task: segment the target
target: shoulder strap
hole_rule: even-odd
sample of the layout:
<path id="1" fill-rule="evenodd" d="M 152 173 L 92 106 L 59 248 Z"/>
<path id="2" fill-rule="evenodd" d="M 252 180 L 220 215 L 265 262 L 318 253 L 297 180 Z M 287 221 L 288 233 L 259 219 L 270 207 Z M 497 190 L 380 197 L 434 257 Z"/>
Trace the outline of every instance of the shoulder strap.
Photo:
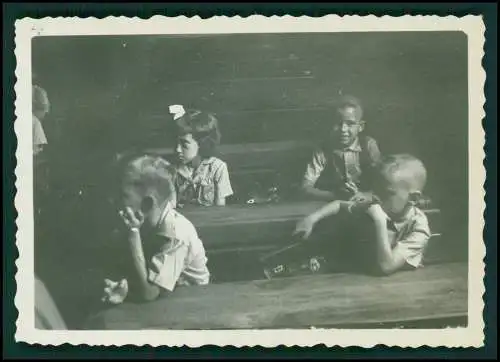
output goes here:
<path id="1" fill-rule="evenodd" d="M 371 159 L 370 154 L 368 149 L 368 145 L 370 137 L 363 134 L 360 138 L 360 144 L 361 148 L 360 157 L 360 165 L 362 170 L 361 181 L 363 188 L 370 188 L 369 184 L 372 177 L 372 172 L 373 172 Z"/>
<path id="2" fill-rule="evenodd" d="M 366 166 L 370 164 L 370 158 L 368 148 L 369 137 L 363 134 L 360 138 L 361 153 L 360 154 L 360 162 L 362 166 Z"/>

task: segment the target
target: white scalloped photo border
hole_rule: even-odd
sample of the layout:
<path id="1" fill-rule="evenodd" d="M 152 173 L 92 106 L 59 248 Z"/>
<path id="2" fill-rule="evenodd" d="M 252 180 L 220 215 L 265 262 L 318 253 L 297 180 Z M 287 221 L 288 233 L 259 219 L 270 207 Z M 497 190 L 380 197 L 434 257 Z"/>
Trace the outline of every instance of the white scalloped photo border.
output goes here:
<path id="1" fill-rule="evenodd" d="M 370 347 L 377 345 L 408 347 L 430 346 L 461 347 L 480 347 L 484 345 L 483 298 L 486 248 L 483 239 L 485 196 L 484 185 L 486 174 L 483 164 L 485 135 L 481 122 L 485 115 L 483 106 L 485 102 L 484 89 L 486 74 L 482 66 L 485 27 L 481 16 L 447 17 L 431 16 L 345 16 L 329 15 L 316 18 L 308 17 L 276 16 L 268 17 L 257 15 L 244 18 L 218 16 L 207 19 L 181 16 L 173 18 L 162 16 L 154 16 L 149 19 L 119 17 L 93 18 L 63 17 L 38 19 L 26 18 L 15 21 L 16 84 L 15 119 L 14 127 L 18 143 L 16 152 L 17 164 L 15 171 L 16 179 L 15 207 L 18 213 L 16 239 L 19 255 L 17 261 L 15 306 L 19 312 L 15 340 L 31 344 L 56 345 L 67 343 L 74 345 L 113 346 L 134 345 L 199 347 L 205 345 L 230 346 L 312 346 L 320 344 L 345 347 L 351 346 Z M 46 331 L 34 329 L 34 276 L 33 253 L 34 245 L 32 143 L 31 108 L 31 39 L 36 36 L 145 34 L 189 34 L 319 32 L 356 32 L 360 31 L 463 31 L 468 37 L 469 137 L 469 234 L 468 326 L 463 328 L 449 328 L 438 330 L 399 329 L 353 330 L 328 329 L 282 330 L 212 330 L 198 331 L 178 330 L 108 331 Z"/>

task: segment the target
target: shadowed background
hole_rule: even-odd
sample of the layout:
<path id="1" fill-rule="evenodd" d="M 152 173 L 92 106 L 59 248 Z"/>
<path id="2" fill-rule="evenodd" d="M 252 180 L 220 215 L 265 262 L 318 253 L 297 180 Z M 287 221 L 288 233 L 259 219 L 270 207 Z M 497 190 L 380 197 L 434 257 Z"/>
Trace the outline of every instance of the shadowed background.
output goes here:
<path id="1" fill-rule="evenodd" d="M 71 188 L 81 195 L 82 185 L 97 187 L 109 181 L 106 175 L 107 162 L 118 152 L 134 148 L 169 147 L 172 122 L 168 110 L 169 105 L 178 104 L 214 112 L 220 121 L 223 144 L 236 144 L 298 140 L 316 140 L 328 128 L 332 115 L 328 108 L 339 92 L 352 94 L 360 98 L 364 106 L 368 133 L 377 139 L 383 153 L 407 152 L 421 158 L 428 168 L 428 185 L 426 192 L 442 210 L 448 238 L 453 239 L 452 248 L 466 254 L 468 197 L 467 188 L 467 123 L 468 119 L 467 68 L 467 38 L 460 32 L 402 32 L 393 33 L 283 34 L 160 36 L 41 37 L 33 39 L 33 68 L 37 75 L 36 82 L 48 91 L 52 108 L 44 125 L 56 166 L 53 173 L 54 191 L 62 194 Z M 59 239 L 74 239 L 79 230 L 107 228 L 100 208 L 78 212 L 74 203 L 69 202 L 58 208 L 57 226 L 49 233 Z"/>

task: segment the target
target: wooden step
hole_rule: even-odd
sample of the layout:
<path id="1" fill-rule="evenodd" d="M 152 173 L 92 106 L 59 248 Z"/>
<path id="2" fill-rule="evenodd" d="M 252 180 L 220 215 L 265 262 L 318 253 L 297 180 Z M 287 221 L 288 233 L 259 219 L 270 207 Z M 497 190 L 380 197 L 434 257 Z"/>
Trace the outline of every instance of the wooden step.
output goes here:
<path id="1" fill-rule="evenodd" d="M 229 165 L 230 172 L 243 173 L 259 170 L 278 170 L 289 167 L 292 164 L 298 165 L 303 168 L 308 157 L 310 157 L 313 145 L 309 142 L 291 141 L 282 141 L 278 142 L 247 143 L 243 144 L 229 144 L 218 146 L 218 156 Z M 174 153 L 173 148 L 149 148 L 126 151 L 117 154 L 117 160 L 132 154 L 145 153 L 160 156 L 172 160 Z"/>
<path id="2" fill-rule="evenodd" d="M 325 204 L 324 202 L 300 202 L 285 202 L 273 204 L 253 205 L 234 205 L 217 208 L 198 208 L 194 207 L 182 209 L 179 211 L 193 223 L 204 243 L 207 250 L 214 250 L 228 248 L 261 247 L 271 243 L 275 246 L 287 241 L 286 236 L 292 233 L 297 222 Z M 439 209 L 427 209 L 425 211 L 430 221 L 433 234 L 441 232 L 439 223 L 440 213 Z"/>
<path id="3" fill-rule="evenodd" d="M 292 241 L 292 234 L 298 221 L 323 205 L 323 202 L 286 202 L 274 204 L 254 205 L 234 205 L 214 208 L 188 207 L 179 211 L 193 223 L 210 259 L 219 254 L 243 259 L 248 258 L 257 259 L 262 255 L 287 245 Z M 97 255 L 102 254 L 102 250 L 117 250 L 122 249 L 122 242 L 116 236 L 112 237 L 108 229 L 105 235 L 110 235 L 109 239 L 100 236 L 96 239 L 89 238 L 86 242 L 78 246 L 81 251 L 86 250 L 90 253 Z M 440 239 L 441 230 L 439 209 L 429 209 L 425 211 L 429 219 L 435 242 Z M 437 251 L 431 251 L 432 257 L 439 262 L 446 254 L 438 244 Z M 104 233 L 106 225 L 102 224 L 99 229 Z"/>
<path id="4" fill-rule="evenodd" d="M 85 329 L 126 330 L 149 329 L 222 329 L 335 327 L 342 325 L 361 325 L 428 320 L 467 316 L 468 305 L 467 301 L 468 269 L 466 263 L 452 263 L 432 266 L 413 271 L 401 272 L 388 277 L 377 277 L 348 274 L 336 274 L 308 276 L 268 281 L 264 280 L 193 287 L 178 288 L 169 297 L 146 304 L 126 303 L 96 314 L 87 321 Z"/>

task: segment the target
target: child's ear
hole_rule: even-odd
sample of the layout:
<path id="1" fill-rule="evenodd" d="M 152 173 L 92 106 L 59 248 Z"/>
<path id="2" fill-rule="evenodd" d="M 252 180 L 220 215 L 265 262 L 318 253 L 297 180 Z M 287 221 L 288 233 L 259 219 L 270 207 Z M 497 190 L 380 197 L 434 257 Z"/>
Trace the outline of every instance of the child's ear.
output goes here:
<path id="1" fill-rule="evenodd" d="M 417 205 L 419 202 L 422 196 L 422 193 L 419 191 L 411 191 L 409 195 L 409 202 L 413 205 Z"/>
<path id="2" fill-rule="evenodd" d="M 151 211 L 153 208 L 154 204 L 154 200 L 152 196 L 145 196 L 142 201 L 141 204 L 141 210 L 143 213 L 147 213 Z"/>

